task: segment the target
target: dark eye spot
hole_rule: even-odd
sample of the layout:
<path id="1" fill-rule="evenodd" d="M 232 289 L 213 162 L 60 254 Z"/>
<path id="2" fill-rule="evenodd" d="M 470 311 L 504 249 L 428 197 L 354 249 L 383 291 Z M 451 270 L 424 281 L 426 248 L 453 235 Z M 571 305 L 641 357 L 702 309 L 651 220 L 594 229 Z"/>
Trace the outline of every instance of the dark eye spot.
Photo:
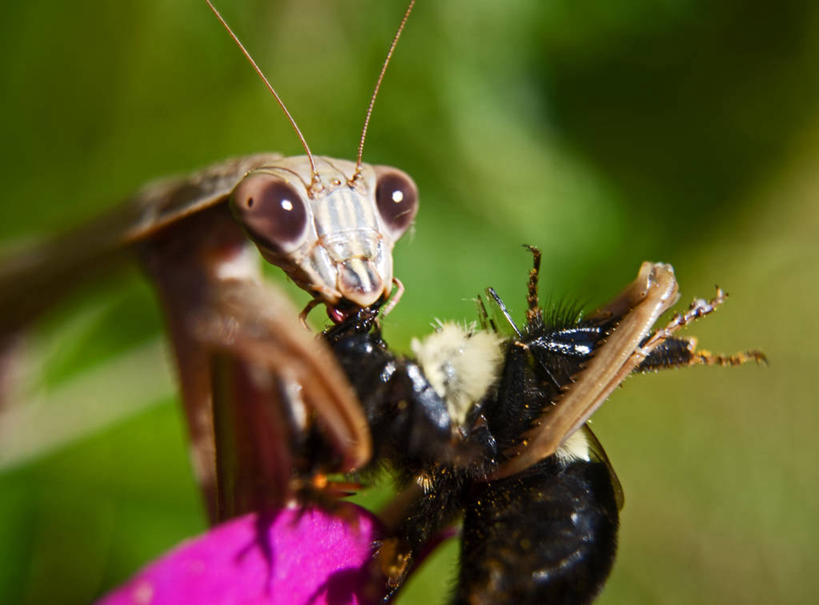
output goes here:
<path id="1" fill-rule="evenodd" d="M 416 186 L 409 176 L 395 169 L 390 169 L 379 173 L 377 178 L 376 191 L 376 202 L 379 213 L 386 224 L 393 232 L 396 237 L 404 233 L 412 223 L 418 208 L 418 195 Z"/>
<path id="2" fill-rule="evenodd" d="M 247 177 L 235 190 L 232 203 L 234 213 L 257 244 L 276 251 L 294 248 L 299 242 L 306 232 L 308 212 L 304 201 L 296 189 L 287 183 L 272 175 L 266 174 L 258 174 Z"/>

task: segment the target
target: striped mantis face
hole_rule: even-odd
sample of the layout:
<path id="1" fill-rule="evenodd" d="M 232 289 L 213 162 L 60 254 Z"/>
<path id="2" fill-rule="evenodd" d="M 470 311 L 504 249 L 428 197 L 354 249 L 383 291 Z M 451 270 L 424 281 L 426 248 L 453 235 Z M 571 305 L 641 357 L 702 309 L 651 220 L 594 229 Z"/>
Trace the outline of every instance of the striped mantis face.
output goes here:
<path id="1" fill-rule="evenodd" d="M 366 307 L 389 295 L 393 283 L 392 249 L 395 242 L 411 225 L 417 210 L 417 189 L 411 177 L 395 168 L 362 164 L 357 174 L 354 162 L 323 157 L 315 157 L 316 175 L 311 177 L 308 157 L 282 158 L 274 164 L 251 171 L 235 189 L 232 200 L 233 211 L 266 260 L 281 267 L 300 287 L 312 292 L 330 306 L 346 300 L 360 307 Z"/>
<path id="2" fill-rule="evenodd" d="M 358 308 L 368 306 L 389 295 L 393 283 L 391 252 L 393 243 L 411 224 L 417 209 L 417 190 L 410 177 L 396 169 L 366 166 L 361 162 L 370 118 L 387 67 L 416 0 L 410 1 L 390 46 L 378 77 L 366 112 L 355 163 L 313 156 L 307 142 L 287 108 L 259 67 L 210 0 L 205 0 L 208 6 L 235 42 L 274 97 L 292 126 L 306 153 L 305 157 L 285 158 L 273 165 L 246 175 L 233 196 L 233 209 L 265 258 L 283 268 L 298 285 L 314 294 L 317 298 L 303 310 L 302 316 L 320 301 L 326 304 L 331 318 L 339 322 L 347 314 L 337 305 L 341 301 Z M 388 312 L 401 296 L 404 287 L 397 281 L 399 287 L 394 300 L 383 312 Z"/>

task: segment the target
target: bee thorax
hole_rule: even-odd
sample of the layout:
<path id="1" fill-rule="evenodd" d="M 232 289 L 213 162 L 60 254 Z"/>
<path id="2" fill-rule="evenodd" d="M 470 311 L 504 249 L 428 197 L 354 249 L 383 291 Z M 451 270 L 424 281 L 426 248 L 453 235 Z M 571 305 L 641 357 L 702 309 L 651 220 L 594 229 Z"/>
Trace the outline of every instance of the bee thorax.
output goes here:
<path id="1" fill-rule="evenodd" d="M 498 378 L 503 360 L 502 339 L 492 332 L 474 329 L 453 323 L 441 323 L 435 331 L 421 341 L 414 339 L 411 346 L 428 380 L 440 397 L 444 399 L 453 422 L 459 425 L 465 424 L 468 413 L 489 391 Z"/>

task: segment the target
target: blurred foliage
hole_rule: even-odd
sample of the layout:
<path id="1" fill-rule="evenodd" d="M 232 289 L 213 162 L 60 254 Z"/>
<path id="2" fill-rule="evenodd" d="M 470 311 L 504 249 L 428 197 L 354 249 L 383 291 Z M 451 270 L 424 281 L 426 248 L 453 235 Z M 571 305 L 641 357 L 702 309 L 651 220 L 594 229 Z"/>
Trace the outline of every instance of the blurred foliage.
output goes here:
<path id="1" fill-rule="evenodd" d="M 393 347 L 404 350 L 410 337 L 427 332 L 433 318 L 474 318 L 473 295 L 492 284 L 520 316 L 529 261 L 519 244 L 531 243 L 543 248 L 542 296 L 556 301 L 576 297 L 591 305 L 604 301 L 632 278 L 643 259 L 670 261 L 676 267 L 684 298 L 710 294 L 716 280 L 733 295 L 724 309 L 695 328 L 704 346 L 725 351 L 761 347 L 771 358 L 771 367 L 702 368 L 631 380 L 595 418 L 595 427 L 618 471 L 626 493 L 619 558 L 600 603 L 808 603 L 819 593 L 818 502 L 816 389 L 810 377 L 819 363 L 815 345 L 819 219 L 819 5 L 804 1 L 615 0 L 597 3 L 560 0 L 420 0 L 396 55 L 375 110 L 365 160 L 400 166 L 415 176 L 423 198 L 415 235 L 398 246 L 395 266 L 408 291 L 386 326 Z M 201 1 L 33 0 L 6 5 L 0 30 L 2 177 L 6 190 L 0 209 L 0 238 L 10 245 L 89 218 L 152 178 L 194 169 L 226 157 L 268 149 L 299 154 L 298 142 L 262 86 Z M 184 432 L 171 396 L 151 395 L 137 411 L 62 443 L 38 426 L 6 426 L 1 434 L 35 432 L 55 445 L 33 458 L 4 464 L 0 478 L 0 603 L 87 603 L 173 544 L 205 527 L 202 511 L 187 464 Z M 404 3 L 396 0 L 225 0 L 218 5 L 281 92 L 317 153 L 353 157 L 365 104 Z M 18 375 L 35 375 L 40 413 L 71 416 L 47 395 L 159 336 L 161 320 L 148 288 L 133 270 L 73 298 L 38 327 Z M 445 602 L 458 546 L 449 544 L 432 558 L 404 593 L 401 602 Z M 116 407 L 121 395 L 117 373 L 85 391 L 83 397 Z M 290 288 L 300 305 L 307 297 Z"/>

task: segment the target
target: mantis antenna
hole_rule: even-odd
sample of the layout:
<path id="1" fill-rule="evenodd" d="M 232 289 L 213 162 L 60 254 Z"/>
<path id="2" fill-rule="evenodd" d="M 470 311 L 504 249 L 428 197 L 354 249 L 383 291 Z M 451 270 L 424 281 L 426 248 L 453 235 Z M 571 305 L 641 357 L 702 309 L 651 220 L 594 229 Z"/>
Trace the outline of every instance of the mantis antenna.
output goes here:
<path id="1" fill-rule="evenodd" d="M 354 174 L 351 180 L 355 180 L 359 176 L 362 160 L 364 145 L 369 124 L 375 101 L 379 91 L 387 68 L 390 62 L 396 46 L 414 6 L 416 0 L 411 0 L 405 12 L 390 46 L 372 94 L 366 113 L 363 127 L 357 153 L 356 165 Z"/>
<path id="2" fill-rule="evenodd" d="M 318 184 L 318 174 L 313 156 L 306 140 L 294 119 L 281 98 L 262 71 L 249 52 L 232 30 L 220 13 L 210 0 L 205 0 L 212 11 L 234 41 L 274 97 L 286 116 L 291 125 L 295 131 L 306 153 L 310 164 L 311 176 L 311 184 L 309 191 L 311 195 L 314 189 Z"/>

